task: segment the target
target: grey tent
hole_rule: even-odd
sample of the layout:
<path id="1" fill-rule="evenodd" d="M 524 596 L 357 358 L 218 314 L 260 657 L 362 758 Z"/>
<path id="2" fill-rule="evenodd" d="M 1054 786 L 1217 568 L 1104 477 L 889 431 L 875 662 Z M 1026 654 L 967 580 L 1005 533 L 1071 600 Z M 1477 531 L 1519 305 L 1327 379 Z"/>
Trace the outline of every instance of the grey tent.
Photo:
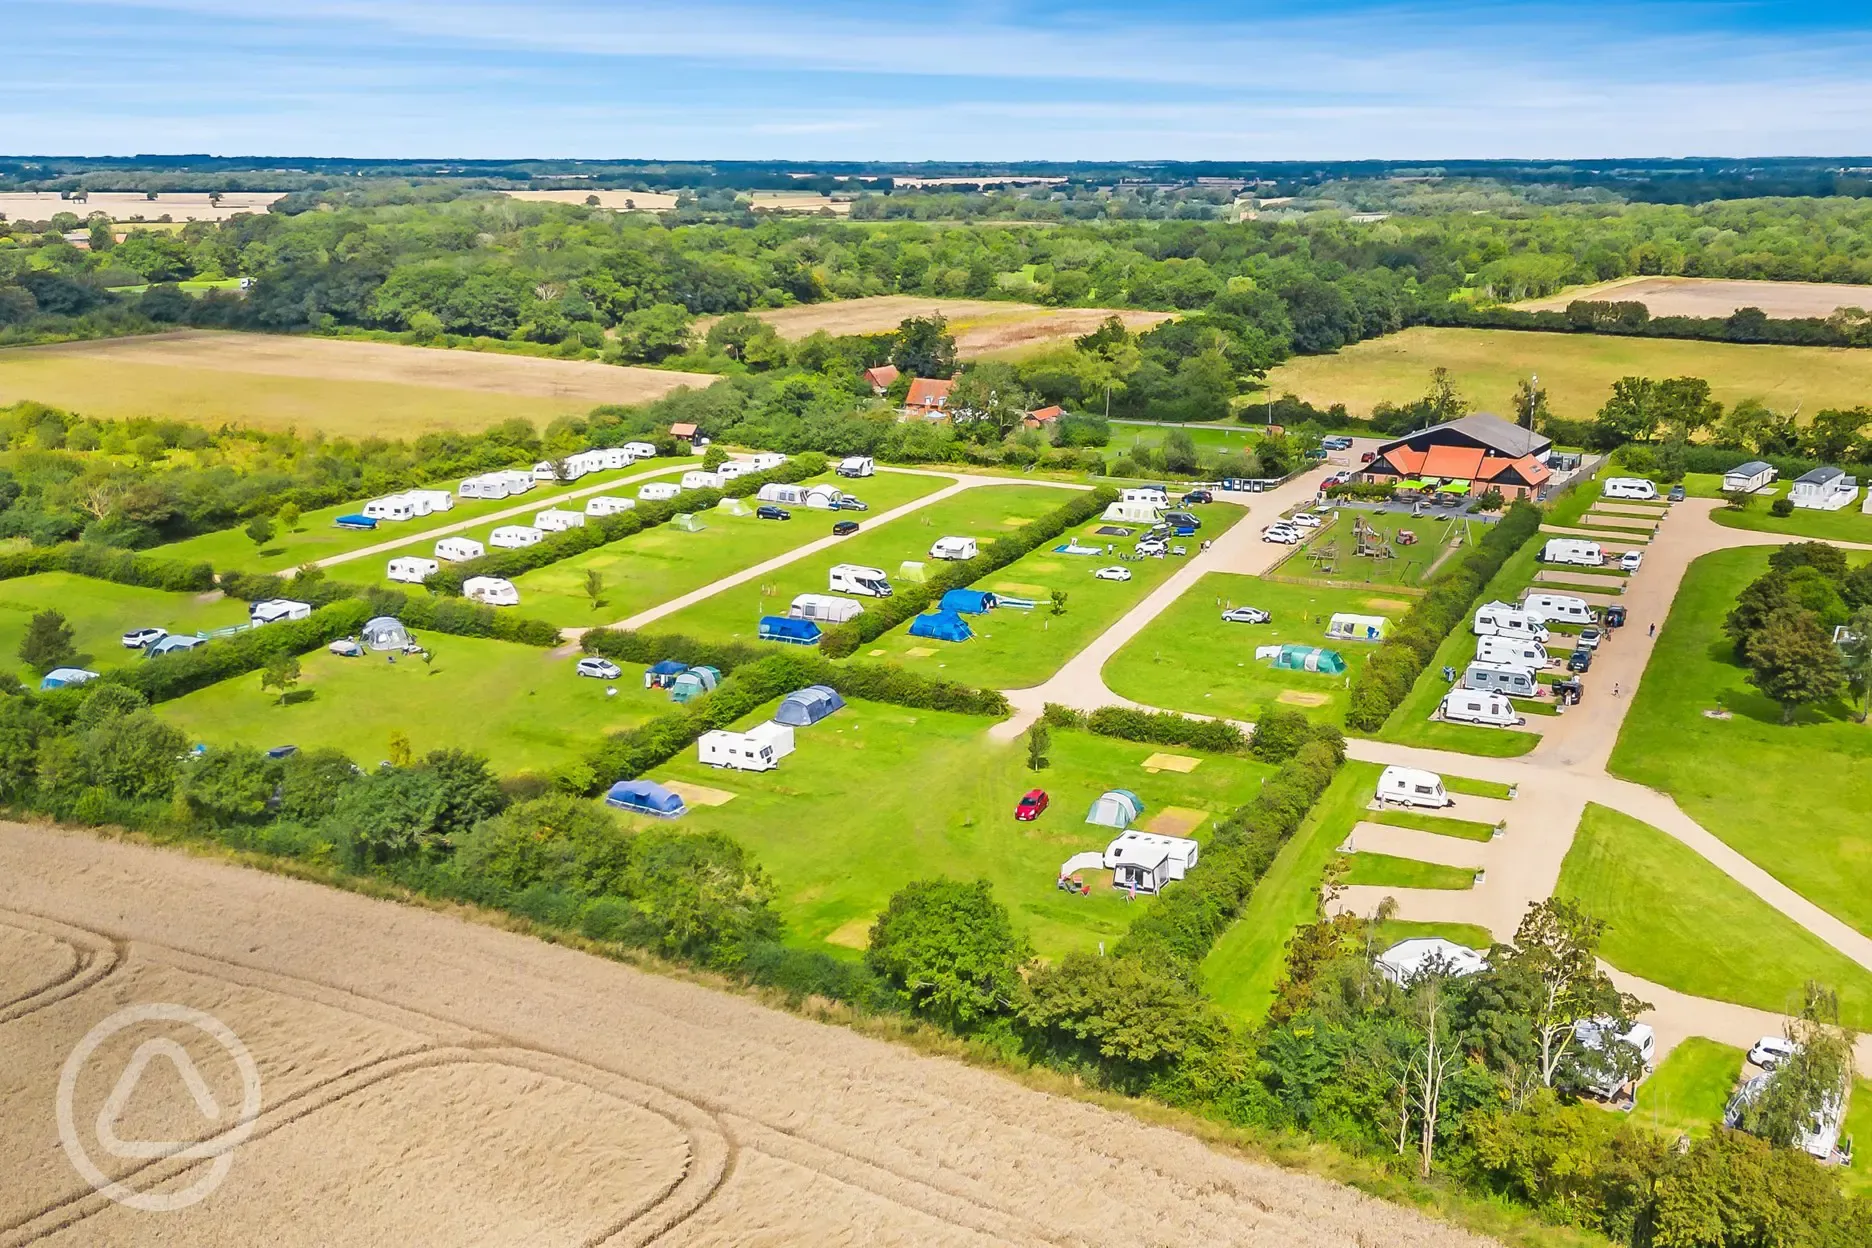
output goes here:
<path id="1" fill-rule="evenodd" d="M 1093 803 L 1085 822 L 1124 830 L 1141 816 L 1145 808 L 1144 803 L 1134 792 L 1122 789 L 1113 789 L 1105 792 Z"/>
<path id="2" fill-rule="evenodd" d="M 379 616 L 368 621 L 362 628 L 361 639 L 365 646 L 373 651 L 404 650 L 410 643 L 410 636 L 399 620 L 393 617 Z"/>
<path id="3" fill-rule="evenodd" d="M 814 685 L 793 692 L 784 699 L 773 718 L 778 723 L 796 727 L 809 726 L 842 708 L 845 702 L 837 691 L 826 685 Z"/>

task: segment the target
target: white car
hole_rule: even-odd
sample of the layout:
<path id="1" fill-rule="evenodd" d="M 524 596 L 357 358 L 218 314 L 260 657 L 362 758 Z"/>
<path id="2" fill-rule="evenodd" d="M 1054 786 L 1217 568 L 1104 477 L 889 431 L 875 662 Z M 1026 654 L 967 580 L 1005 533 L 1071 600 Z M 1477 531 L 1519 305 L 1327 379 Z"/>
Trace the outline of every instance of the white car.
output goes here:
<path id="1" fill-rule="evenodd" d="M 129 631 L 122 636 L 122 644 L 125 648 L 142 649 L 164 639 L 169 635 L 165 629 L 153 627 Z"/>
<path id="2" fill-rule="evenodd" d="M 1302 539 L 1302 535 L 1299 529 L 1290 525 L 1283 524 L 1268 527 L 1263 533 L 1264 542 L 1283 544 L 1298 544 Z"/>
<path id="3" fill-rule="evenodd" d="M 1169 549 L 1164 541 L 1155 539 L 1146 539 L 1138 542 L 1135 547 L 1135 553 L 1142 557 L 1164 557 Z"/>
<path id="4" fill-rule="evenodd" d="M 1255 624 L 1264 624 L 1271 622 L 1271 615 L 1267 611 L 1249 606 L 1241 606 L 1222 612 L 1223 622 Z"/>
<path id="5" fill-rule="evenodd" d="M 1108 567 L 1097 570 L 1094 574 L 1095 579 L 1107 581 L 1125 582 L 1133 578 L 1130 570 L 1120 567 Z"/>
<path id="6" fill-rule="evenodd" d="M 1319 528 L 1323 522 L 1319 515 L 1309 512 L 1301 512 L 1292 517 L 1289 523 L 1295 526 L 1303 528 Z"/>
<path id="7" fill-rule="evenodd" d="M 1643 552 L 1634 550 L 1622 554 L 1618 563 L 1621 569 L 1630 572 L 1635 572 L 1640 569 L 1643 561 Z"/>
<path id="8" fill-rule="evenodd" d="M 1748 1051 L 1747 1061 L 1767 1071 L 1772 1071 L 1782 1062 L 1795 1055 L 1800 1049 L 1782 1036 L 1764 1036 Z"/>
<path id="9" fill-rule="evenodd" d="M 589 657 L 579 660 L 576 666 L 577 676 L 609 680 L 617 679 L 621 674 L 621 668 L 609 660 L 597 657 Z"/>

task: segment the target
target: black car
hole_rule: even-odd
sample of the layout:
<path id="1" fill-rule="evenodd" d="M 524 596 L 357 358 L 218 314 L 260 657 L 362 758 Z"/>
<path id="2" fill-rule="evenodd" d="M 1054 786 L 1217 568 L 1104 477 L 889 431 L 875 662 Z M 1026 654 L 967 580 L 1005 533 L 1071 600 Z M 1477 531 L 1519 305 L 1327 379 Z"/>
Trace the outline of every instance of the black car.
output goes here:
<path id="1" fill-rule="evenodd" d="M 843 520 L 835 523 L 831 529 L 834 536 L 844 536 L 857 532 L 859 528 L 858 522 L 849 520 Z"/>
<path id="2" fill-rule="evenodd" d="M 757 507 L 755 514 L 757 519 L 789 521 L 792 514 L 787 510 L 778 506 L 768 504 Z"/>
<path id="3" fill-rule="evenodd" d="M 1585 649 L 1575 649 L 1567 661 L 1567 671 L 1575 673 L 1581 673 L 1589 671 L 1593 657 L 1593 651 Z"/>
<path id="4" fill-rule="evenodd" d="M 1213 492 L 1206 489 L 1191 490 L 1182 497 L 1181 503 L 1185 505 L 1206 504 L 1213 503 L 1214 499 Z"/>

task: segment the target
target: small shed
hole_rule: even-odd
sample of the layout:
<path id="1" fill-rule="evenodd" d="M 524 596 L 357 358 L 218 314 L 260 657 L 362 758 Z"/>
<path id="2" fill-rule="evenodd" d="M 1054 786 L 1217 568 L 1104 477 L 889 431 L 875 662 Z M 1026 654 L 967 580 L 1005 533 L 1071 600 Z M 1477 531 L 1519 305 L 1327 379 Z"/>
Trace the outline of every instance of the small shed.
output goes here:
<path id="1" fill-rule="evenodd" d="M 974 634 L 966 620 L 953 610 L 939 610 L 929 614 L 918 616 L 912 623 L 908 631 L 911 637 L 940 640 L 948 642 L 960 642 L 970 640 Z"/>
<path id="2" fill-rule="evenodd" d="M 939 603 L 939 611 L 967 614 L 983 614 L 994 609 L 998 604 L 996 595 L 991 592 L 969 589 L 953 589 L 944 593 Z"/>
<path id="3" fill-rule="evenodd" d="M 686 804 L 680 795 L 650 780 L 624 780 L 613 785 L 607 793 L 605 800 L 607 805 L 634 813 L 669 819 L 678 818 L 687 812 Z"/>
<path id="4" fill-rule="evenodd" d="M 367 621 L 363 626 L 360 636 L 363 645 L 372 651 L 403 651 L 411 644 L 410 635 L 398 619 L 386 616 L 380 616 Z"/>
<path id="5" fill-rule="evenodd" d="M 1334 613 L 1330 619 L 1326 635 L 1333 639 L 1368 641 L 1376 642 L 1382 640 L 1388 628 L 1388 621 L 1385 617 L 1348 613 Z"/>
<path id="6" fill-rule="evenodd" d="M 1336 675 L 1343 674 L 1348 668 L 1343 657 L 1335 651 L 1321 648 L 1289 643 L 1281 646 L 1273 664 L 1276 669 L 1313 672 Z"/>
<path id="7" fill-rule="evenodd" d="M 678 703 L 685 703 L 711 691 L 718 686 L 721 676 L 719 670 L 711 666 L 698 666 L 689 668 L 679 675 L 671 684 L 671 699 Z"/>
<path id="8" fill-rule="evenodd" d="M 69 667 L 60 667 L 50 671 L 41 679 L 40 690 L 48 690 L 79 686 L 97 678 L 98 673 L 86 669 Z"/>
<path id="9" fill-rule="evenodd" d="M 1144 803 L 1134 792 L 1122 789 L 1114 789 L 1105 792 L 1092 804 L 1085 822 L 1124 830 L 1141 816 L 1145 809 Z"/>
<path id="10" fill-rule="evenodd" d="M 760 617 L 758 624 L 758 640 L 805 646 L 818 645 L 823 632 L 813 620 L 768 615 Z"/>
<path id="11" fill-rule="evenodd" d="M 775 723 L 796 727 L 809 726 L 843 708 L 845 704 L 840 694 L 828 685 L 813 685 L 793 692 L 784 699 L 774 715 Z"/>
<path id="12" fill-rule="evenodd" d="M 644 669 L 644 685 L 645 689 L 662 688 L 670 688 L 681 674 L 688 670 L 687 665 L 679 661 L 666 659 L 657 662 Z"/>

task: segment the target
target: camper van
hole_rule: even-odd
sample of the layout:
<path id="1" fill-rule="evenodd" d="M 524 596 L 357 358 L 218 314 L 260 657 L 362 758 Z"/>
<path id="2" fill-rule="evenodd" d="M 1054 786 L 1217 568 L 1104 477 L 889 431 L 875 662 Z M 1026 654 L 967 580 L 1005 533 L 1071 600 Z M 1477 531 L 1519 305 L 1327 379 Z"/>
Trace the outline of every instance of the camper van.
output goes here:
<path id="1" fill-rule="evenodd" d="M 642 486 L 638 492 L 638 500 L 643 501 L 668 501 L 677 497 L 680 492 L 680 487 L 671 482 L 651 482 Z"/>
<path id="2" fill-rule="evenodd" d="M 439 560 L 455 562 L 465 561 L 482 557 L 485 553 L 485 546 L 480 542 L 466 537 L 449 537 L 437 541 L 434 548 L 435 557 Z"/>
<path id="3" fill-rule="evenodd" d="M 589 516 L 606 516 L 618 514 L 635 508 L 635 500 L 612 496 L 598 495 L 588 499 L 585 504 L 585 514 Z"/>
<path id="4" fill-rule="evenodd" d="M 722 476 L 714 472 L 701 470 L 691 470 L 683 474 L 680 480 L 680 489 L 685 490 L 720 489 L 723 482 Z"/>
<path id="5" fill-rule="evenodd" d="M 1602 491 L 1602 497 L 1610 499 L 1645 500 L 1655 500 L 1658 496 L 1656 486 L 1652 481 L 1642 478 L 1608 478 L 1604 484 Z"/>
<path id="6" fill-rule="evenodd" d="M 699 760 L 704 765 L 754 771 L 770 770 L 777 766 L 779 760 L 794 751 L 794 732 L 790 726 L 767 721 L 744 732 L 716 730 L 705 733 L 697 740 Z"/>
<path id="7" fill-rule="evenodd" d="M 1575 596 L 1538 593 L 1529 593 L 1522 599 L 1521 608 L 1527 615 L 1544 623 L 1593 624 L 1596 620 L 1596 614 L 1584 600 Z"/>
<path id="8" fill-rule="evenodd" d="M 1445 721 L 1475 724 L 1485 726 L 1511 727 L 1525 724 L 1525 717 L 1518 714 L 1508 696 L 1499 692 L 1456 689 L 1448 693 L 1441 702 L 1438 714 Z"/>
<path id="9" fill-rule="evenodd" d="M 835 470 L 838 476 L 848 478 L 864 478 L 875 475 L 875 463 L 873 457 L 863 456 L 853 456 L 841 459 Z"/>
<path id="10" fill-rule="evenodd" d="M 411 519 L 416 515 L 415 508 L 408 498 L 400 494 L 372 500 L 365 504 L 362 514 L 369 518 L 381 521 L 398 521 Z"/>
<path id="11" fill-rule="evenodd" d="M 621 449 L 625 451 L 633 461 L 655 458 L 658 452 L 656 447 L 652 443 L 637 441 L 625 443 Z"/>
<path id="12" fill-rule="evenodd" d="M 792 484 L 772 482 L 761 486 L 757 493 L 756 497 L 759 502 L 788 506 L 804 506 L 807 502 L 807 487 Z"/>
<path id="13" fill-rule="evenodd" d="M 1564 538 L 1551 538 L 1544 544 L 1540 558 L 1543 563 L 1590 567 L 1598 567 L 1604 564 L 1604 553 L 1600 544 L 1595 541 Z"/>
<path id="14" fill-rule="evenodd" d="M 309 618 L 312 612 L 311 605 L 301 601 L 282 599 L 271 599 L 254 602 L 250 606 L 250 623 L 256 627 L 276 622 Z"/>
<path id="15" fill-rule="evenodd" d="M 545 535 L 542 530 L 529 526 L 510 525 L 496 528 L 489 536 L 488 545 L 498 549 L 517 549 L 531 546 L 542 541 Z"/>
<path id="16" fill-rule="evenodd" d="M 463 596 L 469 600 L 491 606 L 517 606 L 520 600 L 517 589 L 512 582 L 503 578 L 489 577 L 471 577 L 464 582 L 462 588 Z"/>
<path id="17" fill-rule="evenodd" d="M 1545 643 L 1548 639 L 1548 631 L 1544 623 L 1510 604 L 1494 601 L 1477 609 L 1471 630 L 1478 636 L 1503 636 Z"/>
<path id="18" fill-rule="evenodd" d="M 1552 658 L 1545 646 L 1533 640 L 1497 635 L 1478 637 L 1475 660 L 1486 663 L 1506 663 L 1537 670 L 1551 664 Z"/>
<path id="19" fill-rule="evenodd" d="M 584 525 L 586 518 L 585 513 L 566 510 L 548 509 L 536 514 L 533 523 L 533 528 L 547 532 L 561 532 Z"/>
<path id="20" fill-rule="evenodd" d="M 1533 669 L 1506 663 L 1475 661 L 1468 665 L 1462 678 L 1463 687 L 1470 690 L 1493 691 L 1521 697 L 1532 697 L 1538 694 L 1538 684 Z"/>
<path id="21" fill-rule="evenodd" d="M 467 499 L 499 499 L 507 497 L 510 493 L 507 482 L 498 474 L 485 474 L 465 479 L 459 484 L 457 492 L 460 497 Z"/>
<path id="22" fill-rule="evenodd" d="M 842 564 L 832 567 L 829 576 L 829 589 L 835 593 L 846 593 L 879 598 L 892 596 L 893 590 L 884 570 L 860 565 Z"/>
<path id="23" fill-rule="evenodd" d="M 454 496 L 447 490 L 420 489 L 406 492 L 405 497 L 411 502 L 418 516 L 452 510 L 454 503 Z"/>
<path id="24" fill-rule="evenodd" d="M 1432 772 L 1402 766 L 1387 766 L 1382 772 L 1378 782 L 1377 797 L 1381 804 L 1395 804 L 1440 809 L 1454 804 L 1454 799 L 1447 795 L 1439 775 Z"/>
<path id="25" fill-rule="evenodd" d="M 829 595 L 807 593 L 799 595 L 792 600 L 787 613 L 790 618 L 810 620 L 825 623 L 845 623 L 864 613 L 862 605 L 850 599 Z"/>
<path id="26" fill-rule="evenodd" d="M 929 558 L 943 560 L 963 561 L 975 558 L 979 552 L 977 542 L 975 538 L 949 536 L 938 539 L 929 550 Z"/>
<path id="27" fill-rule="evenodd" d="M 410 556 L 391 559 L 388 565 L 387 578 L 392 581 L 407 583 L 420 584 L 439 570 L 439 562 L 434 559 Z"/>

